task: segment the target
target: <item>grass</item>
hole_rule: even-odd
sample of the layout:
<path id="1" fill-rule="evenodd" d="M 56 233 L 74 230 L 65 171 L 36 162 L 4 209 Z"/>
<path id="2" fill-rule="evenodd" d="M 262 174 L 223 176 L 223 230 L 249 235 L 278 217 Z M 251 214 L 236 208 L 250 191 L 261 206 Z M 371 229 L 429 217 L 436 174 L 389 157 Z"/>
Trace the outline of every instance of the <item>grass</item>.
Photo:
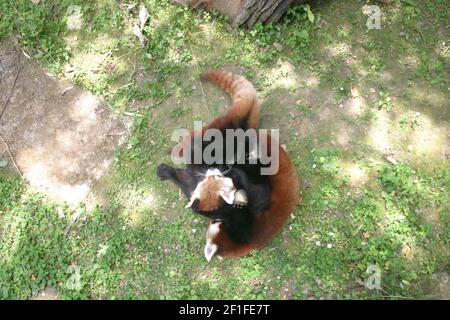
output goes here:
<path id="1" fill-rule="evenodd" d="M 278 25 L 260 26 L 251 31 L 228 29 L 226 19 L 214 13 L 195 12 L 158 0 L 145 0 L 151 18 L 143 31 L 150 41 L 143 48 L 131 32 L 138 6 L 128 9 L 123 2 L 78 0 L 52 2 L 0 1 L 0 38 L 20 34 L 19 41 L 28 54 L 44 62 L 49 70 L 102 97 L 115 113 L 130 112 L 135 114 L 132 133 L 117 154 L 109 179 L 97 188 L 108 198 L 108 205 L 87 208 L 82 203 L 77 209 L 53 202 L 33 192 L 17 177 L 2 173 L 0 182 L 0 297 L 27 299 L 49 286 L 55 286 L 63 299 L 144 299 L 219 298 L 233 299 L 326 298 L 415 298 L 427 295 L 426 278 L 438 271 L 449 271 L 449 220 L 448 194 L 450 179 L 448 158 L 442 159 L 439 140 L 424 147 L 411 133 L 423 135 L 448 128 L 448 121 L 442 121 L 442 101 L 448 100 L 448 53 L 443 46 L 445 32 L 430 31 L 444 26 L 449 17 L 445 1 L 415 1 L 419 11 L 399 1 L 383 7 L 383 24 L 393 32 L 368 31 L 363 28 L 366 18 L 361 12 L 362 1 L 323 2 L 313 8 L 301 7 L 290 11 Z M 193 120 L 207 120 L 223 111 L 222 91 L 198 82 L 200 73 L 211 68 L 227 68 L 246 75 L 266 100 L 263 107 L 263 126 L 281 128 L 281 141 L 285 143 L 302 181 L 303 202 L 292 215 L 282 233 L 264 248 L 241 259 L 206 262 L 202 254 L 206 221 L 185 209 L 177 189 L 158 180 L 155 173 L 158 163 L 169 161 L 170 133 L 175 128 L 192 126 Z M 395 164 L 388 163 L 377 132 L 383 122 L 399 161 Z M 84 26 L 81 30 L 66 30 L 67 9 L 72 4 L 81 6 Z M 381 290 L 369 290 L 364 286 L 370 265 L 378 265 L 381 271 Z M 345 105 L 353 101 L 351 88 L 356 86 L 364 102 L 358 115 L 348 115 Z M 400 68 L 398 63 L 412 60 L 413 67 Z M 351 132 L 343 144 L 341 135 L 347 128 Z M 409 143 L 416 151 L 404 150 Z"/>

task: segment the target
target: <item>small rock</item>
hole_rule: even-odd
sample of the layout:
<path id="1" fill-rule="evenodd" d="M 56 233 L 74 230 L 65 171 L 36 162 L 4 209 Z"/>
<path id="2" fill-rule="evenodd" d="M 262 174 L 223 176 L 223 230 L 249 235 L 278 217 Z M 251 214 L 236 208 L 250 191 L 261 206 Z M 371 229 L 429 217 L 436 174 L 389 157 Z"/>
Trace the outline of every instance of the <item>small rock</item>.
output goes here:
<path id="1" fill-rule="evenodd" d="M 391 156 L 387 156 L 386 159 L 387 161 L 395 165 L 395 164 L 399 163 L 398 162 L 395 158 Z"/>
<path id="2" fill-rule="evenodd" d="M 280 51 L 284 50 L 283 49 L 283 47 L 280 43 L 276 42 L 274 44 L 273 42 L 273 47 Z"/>

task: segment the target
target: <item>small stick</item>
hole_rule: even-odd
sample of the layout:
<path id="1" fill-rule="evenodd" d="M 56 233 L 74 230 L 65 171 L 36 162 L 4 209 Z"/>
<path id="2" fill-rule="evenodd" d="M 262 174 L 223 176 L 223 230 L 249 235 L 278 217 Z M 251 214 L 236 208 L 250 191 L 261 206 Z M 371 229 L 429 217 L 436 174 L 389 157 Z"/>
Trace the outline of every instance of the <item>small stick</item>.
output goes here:
<path id="1" fill-rule="evenodd" d="M 16 75 L 14 79 L 13 84 L 12 86 L 8 97 L 4 104 L 3 108 L 0 114 L 0 119 L 1 119 L 6 108 L 11 98 L 14 91 L 15 86 L 19 75 L 21 71 L 23 66 L 20 63 L 20 53 L 18 56 L 18 61 L 19 67 L 17 70 Z"/>
<path id="2" fill-rule="evenodd" d="M 198 79 L 202 93 L 205 106 L 206 109 L 209 114 L 209 109 L 207 104 L 206 97 L 202 84 L 202 81 Z M 200 75 L 200 71 L 198 65 L 198 60 L 197 60 L 193 51 L 190 45 L 188 44 L 190 50 L 192 54 L 194 62 L 195 63 L 198 74 Z"/>
<path id="3" fill-rule="evenodd" d="M 97 104 L 99 106 L 105 110 L 111 113 L 114 113 L 111 109 L 103 104 L 103 101 L 98 101 Z"/>
<path id="4" fill-rule="evenodd" d="M 109 133 L 111 134 L 106 134 L 106 136 L 121 136 L 125 134 L 123 133 Z"/>
<path id="5" fill-rule="evenodd" d="M 118 57 L 114 58 L 112 59 L 116 61 L 117 61 L 127 56 L 136 52 L 141 49 L 143 48 L 138 47 L 140 48 L 136 48 L 136 49 L 125 53 Z"/>
<path id="6" fill-rule="evenodd" d="M 202 84 L 202 81 L 200 80 L 198 80 L 201 88 L 204 102 L 206 109 L 208 112 L 209 114 L 209 109 L 207 104 L 206 97 Z M 198 65 L 197 68 L 198 70 Z"/>
<path id="7" fill-rule="evenodd" d="M 64 89 L 60 92 L 60 96 L 62 96 L 67 92 L 76 87 L 72 85 L 73 86 L 70 86 Z"/>
<path id="8" fill-rule="evenodd" d="M 72 227 L 77 221 L 79 217 L 77 215 L 75 219 L 72 218 L 72 220 L 66 227 L 64 231 L 64 235 L 67 236 L 70 232 L 72 228 Z"/>
<path id="9" fill-rule="evenodd" d="M 127 116 L 133 117 L 134 116 L 141 117 L 142 119 L 143 115 L 136 113 L 127 112 L 123 112 L 121 113 Z"/>
<path id="10" fill-rule="evenodd" d="M 0 138 L 2 143 L 3 142 L 6 147 L 6 150 L 10 158 L 11 159 L 14 166 L 18 172 L 22 179 L 24 179 L 24 178 L 14 159 L 14 158 L 11 153 L 8 145 L 0 133 Z"/>
<path id="11" fill-rule="evenodd" d="M 400 0 L 400 2 L 406 5 L 409 5 L 418 9 L 420 9 L 416 4 L 411 2 L 411 1 L 404 0 Z"/>

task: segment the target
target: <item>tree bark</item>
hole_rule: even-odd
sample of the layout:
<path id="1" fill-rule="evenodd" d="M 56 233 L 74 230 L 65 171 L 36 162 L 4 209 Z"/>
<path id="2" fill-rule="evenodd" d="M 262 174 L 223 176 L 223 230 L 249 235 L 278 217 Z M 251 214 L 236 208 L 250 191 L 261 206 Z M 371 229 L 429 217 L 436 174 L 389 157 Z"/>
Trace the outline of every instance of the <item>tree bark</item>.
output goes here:
<path id="1" fill-rule="evenodd" d="M 271 22 L 277 22 L 294 0 L 246 0 L 239 13 L 234 19 L 232 23 L 233 27 L 243 26 L 248 28 L 252 28 L 257 22 L 266 23 L 269 18 Z M 278 13 L 273 17 L 274 12 Z"/>
<path id="2" fill-rule="evenodd" d="M 194 8 L 198 8 L 202 7 L 210 11 L 214 9 L 231 18 L 231 23 L 233 27 L 240 27 L 253 28 L 258 23 L 276 23 L 283 15 L 293 3 L 303 3 L 307 0 L 226 0 L 171 0 L 174 2 Z"/>

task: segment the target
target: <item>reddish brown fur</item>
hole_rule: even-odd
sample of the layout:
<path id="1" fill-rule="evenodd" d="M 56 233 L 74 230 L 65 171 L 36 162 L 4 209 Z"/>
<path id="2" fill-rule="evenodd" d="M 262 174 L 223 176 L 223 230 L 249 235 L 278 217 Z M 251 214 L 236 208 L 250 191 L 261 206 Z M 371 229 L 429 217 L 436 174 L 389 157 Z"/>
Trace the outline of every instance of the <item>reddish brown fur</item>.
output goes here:
<path id="1" fill-rule="evenodd" d="M 249 113 L 248 128 L 259 128 L 260 104 L 258 100 L 256 91 L 252 84 L 242 76 L 222 71 L 211 71 L 202 76 L 202 80 L 207 80 L 218 85 L 228 92 L 232 99 L 232 106 L 226 115 L 215 118 L 206 128 L 223 128 L 233 122 L 238 122 Z"/>
<path id="2" fill-rule="evenodd" d="M 296 171 L 287 154 L 281 146 L 269 136 L 267 136 L 268 151 L 272 142 L 276 143 L 279 151 L 279 170 L 276 175 L 268 176 L 272 186 L 271 205 L 266 211 L 259 214 L 252 231 L 254 237 L 250 243 L 243 245 L 236 244 L 230 240 L 222 228 L 216 236 L 213 241 L 219 248 L 216 254 L 226 257 L 236 257 L 245 255 L 250 251 L 262 247 L 276 235 L 281 229 L 296 205 L 300 201 L 299 192 L 299 182 Z M 258 128 L 259 124 L 260 108 L 260 104 L 257 98 L 256 91 L 251 83 L 241 76 L 226 72 L 220 71 L 212 71 L 203 75 L 202 79 L 210 81 L 225 89 L 230 95 L 233 100 L 232 105 L 227 114 L 214 119 L 202 130 L 202 134 L 207 128 L 225 128 L 232 123 L 237 123 L 249 113 L 248 122 L 248 128 Z M 180 149 L 187 140 L 179 144 Z"/>
<path id="3" fill-rule="evenodd" d="M 206 178 L 207 179 L 203 182 L 204 184 L 203 191 L 200 196 L 199 203 L 199 209 L 205 211 L 213 211 L 218 209 L 224 202 L 222 198 L 220 197 L 219 192 L 221 185 L 220 181 L 217 181 L 216 177 L 211 176 Z"/>
<path id="4" fill-rule="evenodd" d="M 229 123 L 237 122 L 250 112 L 248 123 L 247 122 L 249 128 L 259 128 L 260 104 L 258 100 L 256 91 L 252 84 L 242 76 L 218 70 L 205 73 L 202 77 L 202 80 L 206 80 L 218 85 L 228 92 L 232 99 L 232 104 L 230 109 L 227 114 L 217 117 L 210 122 L 207 126 L 203 128 L 201 133 L 210 128 L 216 128 L 218 129 L 225 128 L 231 124 Z M 191 140 L 193 135 L 201 134 L 200 132 L 192 132 L 190 136 L 187 137 L 175 147 L 176 152 L 179 156 L 183 156 L 183 148 L 189 140 Z"/>

